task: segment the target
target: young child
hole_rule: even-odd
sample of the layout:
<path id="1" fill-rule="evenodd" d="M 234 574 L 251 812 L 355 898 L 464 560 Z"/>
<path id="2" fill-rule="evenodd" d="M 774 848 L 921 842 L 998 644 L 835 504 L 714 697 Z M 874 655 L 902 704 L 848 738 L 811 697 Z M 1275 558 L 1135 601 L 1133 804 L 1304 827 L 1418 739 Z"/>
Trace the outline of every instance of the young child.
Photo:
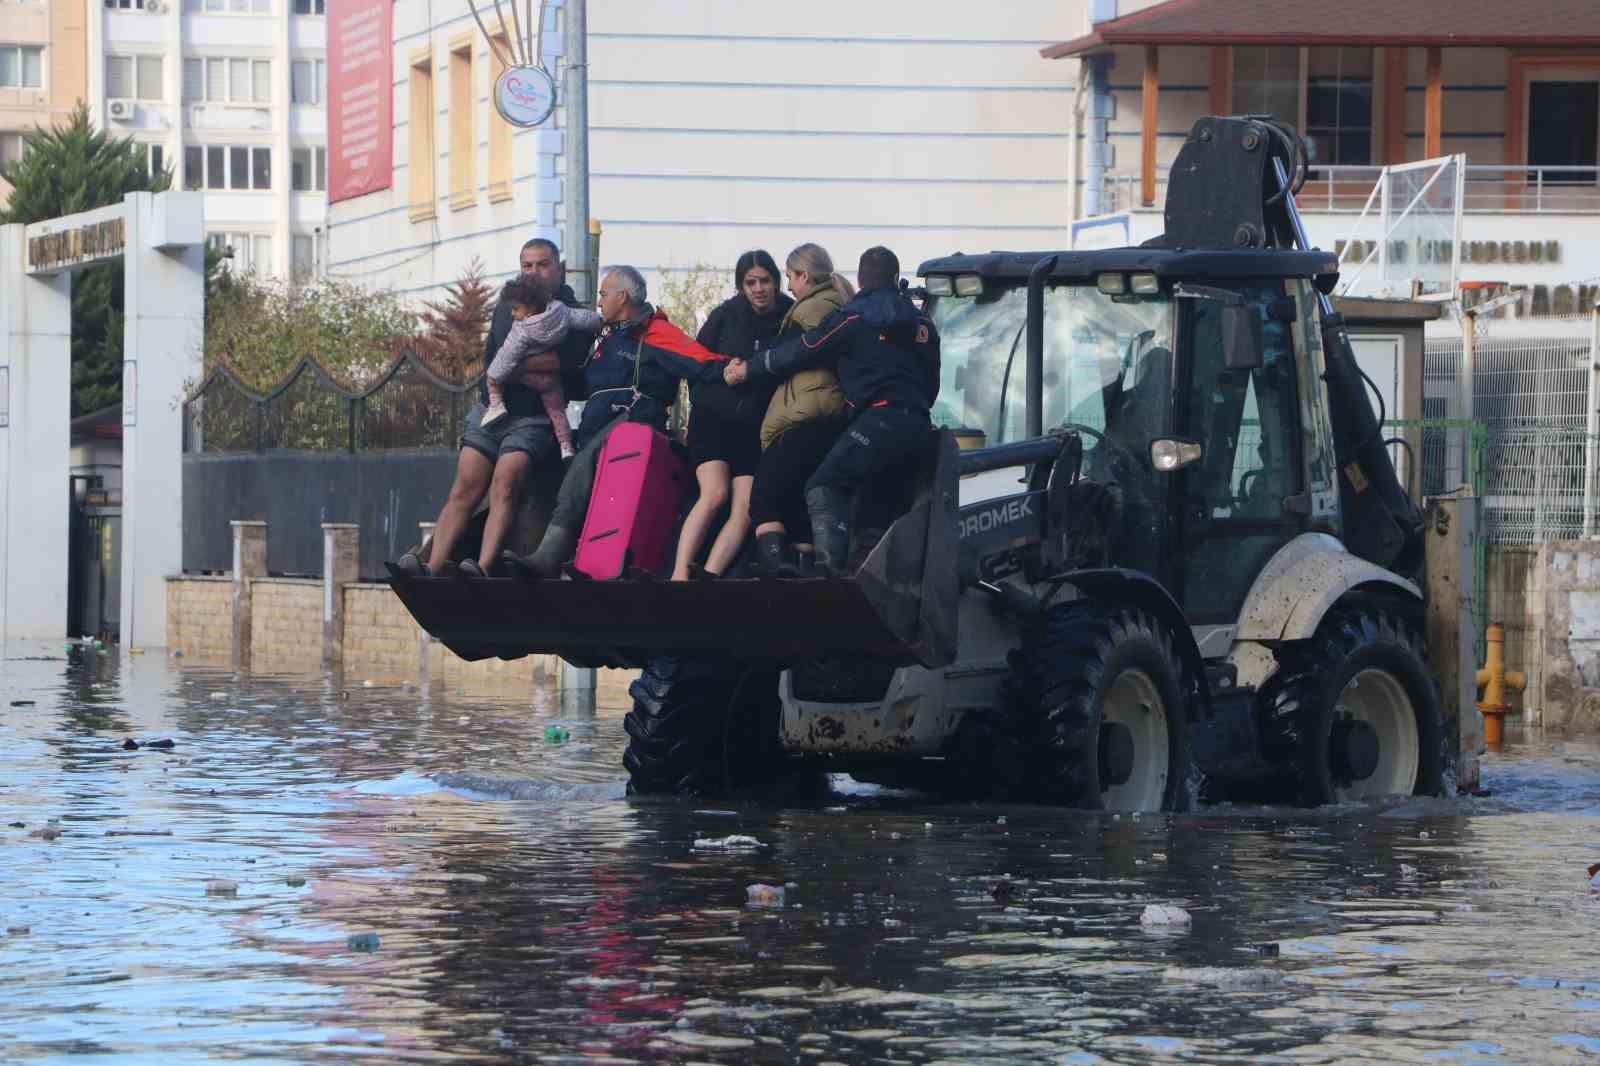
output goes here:
<path id="1" fill-rule="evenodd" d="M 504 341 L 495 353 L 487 372 L 487 388 L 490 402 L 481 420 L 481 426 L 487 427 L 505 417 L 504 388 L 509 381 L 524 385 L 537 391 L 550 420 L 564 460 L 574 456 L 571 426 L 565 411 L 566 401 L 559 372 L 522 370 L 523 363 L 532 356 L 551 350 L 565 338 L 570 329 L 598 330 L 602 323 L 601 316 L 592 311 L 572 308 L 552 297 L 544 284 L 533 278 L 518 278 L 506 283 L 500 299 L 510 304 L 514 321 Z"/>

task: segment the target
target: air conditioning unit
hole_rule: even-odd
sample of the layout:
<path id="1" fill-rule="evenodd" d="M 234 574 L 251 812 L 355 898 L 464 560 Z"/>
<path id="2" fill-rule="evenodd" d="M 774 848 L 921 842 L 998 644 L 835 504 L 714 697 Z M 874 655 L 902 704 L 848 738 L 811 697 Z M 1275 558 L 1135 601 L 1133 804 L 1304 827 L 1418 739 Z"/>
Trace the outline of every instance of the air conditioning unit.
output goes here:
<path id="1" fill-rule="evenodd" d="M 109 99 L 106 105 L 107 114 L 110 119 L 127 122 L 133 120 L 135 109 L 135 101 L 124 99 Z"/>
<path id="2" fill-rule="evenodd" d="M 162 13 L 164 9 L 164 4 L 159 0 L 146 0 L 144 9 L 147 13 L 156 14 Z"/>

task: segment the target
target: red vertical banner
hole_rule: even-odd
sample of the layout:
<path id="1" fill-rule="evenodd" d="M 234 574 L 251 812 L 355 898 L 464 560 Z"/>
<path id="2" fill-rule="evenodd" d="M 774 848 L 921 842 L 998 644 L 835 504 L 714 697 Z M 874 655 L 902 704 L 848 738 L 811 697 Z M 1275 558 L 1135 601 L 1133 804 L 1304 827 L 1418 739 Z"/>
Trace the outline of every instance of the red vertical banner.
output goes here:
<path id="1" fill-rule="evenodd" d="M 329 161 L 328 198 L 331 204 L 392 186 L 393 129 L 392 0 L 327 0 L 327 43 L 328 64 L 327 121 Z"/>

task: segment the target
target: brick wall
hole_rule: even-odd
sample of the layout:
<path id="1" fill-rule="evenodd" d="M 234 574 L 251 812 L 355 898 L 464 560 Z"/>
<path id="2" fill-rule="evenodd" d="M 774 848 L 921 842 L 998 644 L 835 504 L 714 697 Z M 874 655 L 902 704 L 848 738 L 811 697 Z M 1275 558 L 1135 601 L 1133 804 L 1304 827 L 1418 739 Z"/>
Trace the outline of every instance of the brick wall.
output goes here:
<path id="1" fill-rule="evenodd" d="M 345 585 L 344 671 L 347 677 L 382 682 L 415 681 L 420 673 L 419 641 L 421 631 L 392 590 L 385 584 L 362 583 Z"/>
<path id="2" fill-rule="evenodd" d="M 296 670 L 320 670 L 322 654 L 322 581 L 314 579 L 257 578 L 252 580 L 252 619 L 251 668 L 255 671 Z"/>
<path id="3" fill-rule="evenodd" d="M 226 663 L 232 659 L 232 577 L 200 576 L 167 578 L 167 643 L 169 652 L 181 652 L 185 658 Z"/>

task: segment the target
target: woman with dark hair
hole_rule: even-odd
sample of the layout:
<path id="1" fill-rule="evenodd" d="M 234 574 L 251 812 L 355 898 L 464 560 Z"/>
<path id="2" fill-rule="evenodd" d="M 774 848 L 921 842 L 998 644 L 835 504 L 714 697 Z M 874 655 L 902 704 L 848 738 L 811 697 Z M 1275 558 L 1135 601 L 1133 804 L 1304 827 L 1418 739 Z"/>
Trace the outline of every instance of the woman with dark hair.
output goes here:
<path id="1" fill-rule="evenodd" d="M 720 576 L 732 564 L 748 534 L 751 491 L 761 452 L 759 433 L 774 386 L 729 386 L 719 380 L 694 383 L 691 389 L 688 445 L 700 495 L 686 518 L 677 547 L 672 579 L 684 581 L 718 513 L 731 502 L 728 517 L 706 557 L 705 572 Z M 735 269 L 736 294 L 711 311 L 696 338 L 701 345 L 721 355 L 746 359 L 773 344 L 792 301 L 781 293 L 778 268 L 769 253 L 758 249 L 741 254 Z"/>

